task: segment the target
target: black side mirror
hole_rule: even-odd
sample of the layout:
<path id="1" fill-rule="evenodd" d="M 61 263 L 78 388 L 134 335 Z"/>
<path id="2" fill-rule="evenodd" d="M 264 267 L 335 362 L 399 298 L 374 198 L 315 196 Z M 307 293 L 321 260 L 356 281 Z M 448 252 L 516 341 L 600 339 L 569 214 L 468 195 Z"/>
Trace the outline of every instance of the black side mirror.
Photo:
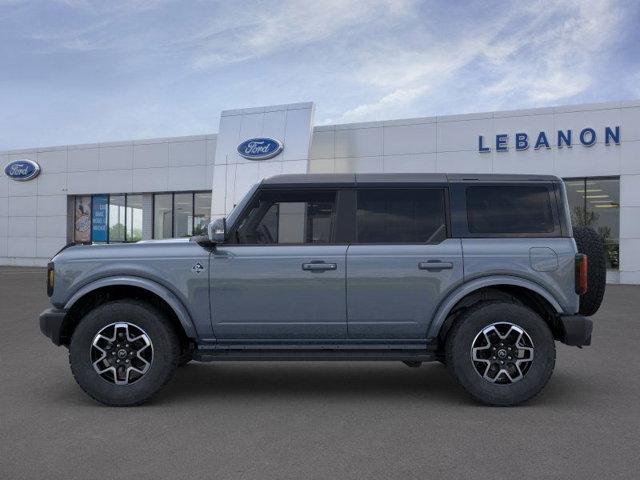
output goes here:
<path id="1" fill-rule="evenodd" d="M 220 243 L 224 243 L 226 238 L 226 218 L 222 217 L 213 221 L 209 223 L 208 228 L 208 237 L 210 241 L 215 244 Z"/>

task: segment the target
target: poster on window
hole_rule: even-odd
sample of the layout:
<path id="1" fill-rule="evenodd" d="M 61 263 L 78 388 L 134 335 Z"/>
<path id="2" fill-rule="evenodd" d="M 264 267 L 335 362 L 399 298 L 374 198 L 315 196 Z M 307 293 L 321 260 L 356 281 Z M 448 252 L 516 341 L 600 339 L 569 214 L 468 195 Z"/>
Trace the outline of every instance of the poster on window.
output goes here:
<path id="1" fill-rule="evenodd" d="M 108 240 L 107 235 L 107 227 L 108 221 L 107 217 L 108 207 L 108 195 L 94 195 L 92 202 L 92 242 L 105 242 Z"/>
<path id="2" fill-rule="evenodd" d="M 75 200 L 74 236 L 75 242 L 82 243 L 89 243 L 91 239 L 91 196 L 77 196 Z"/>

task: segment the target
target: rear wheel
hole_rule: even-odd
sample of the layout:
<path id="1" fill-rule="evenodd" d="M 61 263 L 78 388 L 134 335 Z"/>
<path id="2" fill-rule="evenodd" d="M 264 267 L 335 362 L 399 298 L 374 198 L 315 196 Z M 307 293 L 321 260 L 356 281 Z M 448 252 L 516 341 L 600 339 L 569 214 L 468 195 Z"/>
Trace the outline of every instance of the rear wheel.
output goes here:
<path id="1" fill-rule="evenodd" d="M 159 311 L 145 303 L 132 300 L 120 300 L 101 305 L 90 312 L 81 320 L 73 334 L 69 350 L 69 359 L 72 372 L 77 382 L 86 393 L 99 402 L 113 406 L 131 406 L 145 402 L 171 378 L 177 366 L 180 355 L 180 345 L 178 336 L 169 320 Z"/>
<path id="2" fill-rule="evenodd" d="M 555 343 L 550 329 L 538 314 L 526 307 L 518 304 L 498 301 L 499 302 L 483 302 L 472 307 L 459 318 L 450 331 L 446 343 L 446 362 L 450 370 L 462 386 L 477 400 L 488 405 L 503 406 L 517 405 L 534 397 L 547 383 L 553 371 L 555 363 Z"/>

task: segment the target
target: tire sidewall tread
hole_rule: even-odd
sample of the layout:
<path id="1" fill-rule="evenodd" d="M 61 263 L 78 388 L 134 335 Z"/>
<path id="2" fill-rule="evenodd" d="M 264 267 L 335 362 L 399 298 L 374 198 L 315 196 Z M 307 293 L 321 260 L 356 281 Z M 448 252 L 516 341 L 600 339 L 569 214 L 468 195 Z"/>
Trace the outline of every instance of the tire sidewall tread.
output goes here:
<path id="1" fill-rule="evenodd" d="M 79 323 L 72 336 L 69 349 L 69 361 L 74 378 L 81 388 L 96 401 L 111 406 L 134 406 L 145 402 L 171 379 L 177 367 L 181 352 L 179 339 L 172 324 L 161 312 L 145 302 L 133 300 L 116 300 L 99 306 L 89 312 Z M 119 321 L 131 323 L 140 327 L 148 334 L 153 345 L 153 362 L 148 372 L 140 379 L 130 385 L 116 385 L 100 377 L 94 369 L 91 362 L 90 351 L 93 338 L 105 326 Z"/>
<path id="2" fill-rule="evenodd" d="M 538 394 L 546 384 L 551 376 L 555 365 L 556 351 L 553 336 L 547 324 L 537 313 L 521 304 L 502 301 L 488 301 L 476 304 L 463 313 L 452 328 L 446 340 L 445 352 L 447 366 L 457 380 L 475 400 L 490 406 L 514 406 L 529 400 Z M 521 380 L 511 384 L 503 385 L 493 384 L 483 379 L 475 369 L 471 357 L 471 347 L 476 336 L 483 328 L 502 321 L 512 323 L 524 329 L 532 339 L 534 346 L 534 362 Z"/>

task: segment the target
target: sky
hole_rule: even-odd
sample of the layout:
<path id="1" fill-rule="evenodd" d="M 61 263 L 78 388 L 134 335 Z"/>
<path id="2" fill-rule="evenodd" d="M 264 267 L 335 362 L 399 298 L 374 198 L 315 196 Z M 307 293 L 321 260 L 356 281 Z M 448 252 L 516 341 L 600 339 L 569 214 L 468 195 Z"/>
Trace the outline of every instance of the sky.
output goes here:
<path id="1" fill-rule="evenodd" d="M 203 1 L 197 0 L 59 0 L 37 1 L 0 0 L 0 150 L 45 146 L 212 133 L 217 132 L 220 112 L 226 109 L 310 101 L 316 102 L 315 124 L 330 124 L 622 100 L 640 99 L 640 1 L 574 0 L 486 1 L 350 0 Z"/>

